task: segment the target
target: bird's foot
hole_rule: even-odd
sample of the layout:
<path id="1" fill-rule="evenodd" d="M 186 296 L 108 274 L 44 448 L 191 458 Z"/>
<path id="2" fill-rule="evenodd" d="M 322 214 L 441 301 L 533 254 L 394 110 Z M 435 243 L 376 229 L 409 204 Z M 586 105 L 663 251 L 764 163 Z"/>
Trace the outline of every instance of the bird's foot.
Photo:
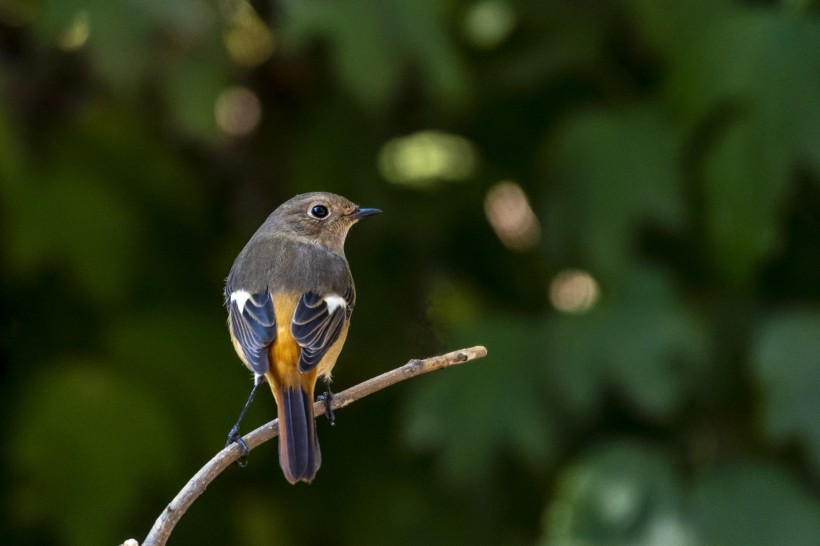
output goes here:
<path id="1" fill-rule="evenodd" d="M 230 431 L 226 443 L 226 447 L 230 446 L 233 443 L 237 443 L 241 450 L 241 454 L 236 464 L 241 468 L 246 467 L 249 453 L 249 448 L 241 436 L 238 427 L 234 426 Z"/>
<path id="2" fill-rule="evenodd" d="M 326 392 L 318 396 L 318 400 L 324 402 L 325 406 L 325 411 L 324 413 L 331 425 L 335 425 L 335 416 L 334 412 L 332 408 L 332 403 L 334 396 L 328 385 Z"/>

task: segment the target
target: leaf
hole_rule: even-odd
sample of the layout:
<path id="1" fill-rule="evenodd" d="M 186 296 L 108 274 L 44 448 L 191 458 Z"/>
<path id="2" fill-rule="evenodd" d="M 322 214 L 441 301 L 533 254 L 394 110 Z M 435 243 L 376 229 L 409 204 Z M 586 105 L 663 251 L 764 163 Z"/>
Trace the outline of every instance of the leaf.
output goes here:
<path id="1" fill-rule="evenodd" d="M 481 323 L 460 334 L 473 340 L 480 339 L 488 348 L 490 356 L 479 365 L 441 374 L 432 381 L 422 381 L 414 390 L 405 411 L 404 440 L 416 449 L 439 451 L 442 470 L 447 478 L 461 485 L 484 486 L 501 454 L 507 452 L 535 469 L 542 468 L 554 458 L 559 445 L 558 432 L 543 403 L 538 381 L 533 380 L 541 359 L 533 343 L 537 338 L 522 336 L 521 332 L 532 326 L 512 318 L 505 317 L 496 321 Z"/>
<path id="2" fill-rule="evenodd" d="M 434 2 L 413 0 L 383 3 L 366 0 L 346 0 L 332 3 L 294 3 L 285 30 L 286 38 L 299 47 L 313 38 L 329 42 L 340 80 L 366 106 L 379 108 L 384 106 L 403 81 L 405 69 L 414 68 L 423 75 L 420 79 L 438 99 L 455 107 L 466 92 L 465 75 L 454 46 L 449 39 L 442 11 Z"/>
<path id="3" fill-rule="evenodd" d="M 778 242 L 782 207 L 789 194 L 791 175 L 797 167 L 809 167 L 820 173 L 816 142 L 820 139 L 820 101 L 815 100 L 820 84 L 820 58 L 813 53 L 820 50 L 820 21 L 812 17 L 796 17 L 784 10 L 751 9 L 722 2 L 699 2 L 683 9 L 678 2 L 632 2 L 638 24 L 666 57 L 668 75 L 664 87 L 666 101 L 680 115 L 684 126 L 710 128 L 701 158 L 707 231 L 712 258 L 729 280 L 738 286 L 751 282 L 760 262 L 770 257 Z"/>
<path id="4" fill-rule="evenodd" d="M 556 387 L 556 393 L 577 417 L 587 417 L 596 410 L 607 392 L 612 388 L 638 413 L 651 420 L 660 421 L 671 418 L 695 390 L 709 354 L 708 338 L 697 318 L 676 296 L 663 275 L 651 270 L 635 270 L 628 278 L 624 287 L 586 315 L 557 317 L 549 321 L 547 332 L 551 369 Z"/>
<path id="5" fill-rule="evenodd" d="M 790 171 L 789 152 L 760 120 L 747 119 L 730 126 L 706 155 L 704 177 L 706 198 L 705 209 L 709 243 L 714 260 L 730 279 L 739 285 L 748 282 L 762 260 L 770 254 L 779 236 L 779 221 Z"/>
<path id="6" fill-rule="evenodd" d="M 691 508 L 702 544 L 742 544 L 746 546 L 765 546 L 775 544 L 814 544 L 820 534 L 820 510 L 815 499 L 808 494 L 794 478 L 779 468 L 766 464 L 741 463 L 717 471 L 699 482 L 691 493 Z"/>
<path id="7" fill-rule="evenodd" d="M 145 487 L 168 479 L 180 469 L 179 443 L 175 441 L 170 416 L 147 392 L 105 370 L 111 363 L 75 361 L 50 362 L 50 372 L 37 377 L 36 388 L 27 388 L 16 406 L 20 411 L 13 417 L 10 447 L 12 474 L 14 478 L 11 508 L 15 513 L 12 518 L 24 525 L 50 529 L 67 539 L 66 544 L 79 545 L 112 543 L 124 534 L 122 527 L 146 491 Z"/>
<path id="8" fill-rule="evenodd" d="M 126 0 L 66 0 L 58 2 L 42 2 L 42 13 L 34 22 L 34 29 L 41 41 L 53 46 L 80 12 L 86 14 L 89 26 L 88 42 L 84 46 L 100 78 L 121 93 L 130 94 L 141 80 L 158 65 L 162 65 L 167 59 L 170 47 L 163 50 L 161 36 L 173 36 L 177 48 L 189 46 L 195 48 L 208 41 L 214 44 L 219 44 L 219 36 L 215 29 L 216 17 L 215 11 L 206 3 L 189 0 L 166 2 L 159 0 L 144 0 L 137 2 Z"/>
<path id="9" fill-rule="evenodd" d="M 778 442 L 796 440 L 806 446 L 816 471 L 820 471 L 820 396 L 820 313 L 813 310 L 795 310 L 773 317 L 763 325 L 752 350 L 752 367 L 761 392 L 763 409 L 762 426 L 767 436 Z"/>
<path id="10" fill-rule="evenodd" d="M 558 476 L 554 497 L 548 506 L 543 516 L 544 532 L 541 538 L 541 544 L 563 546 L 587 544 L 606 545 L 648 545 L 680 546 L 695 545 L 693 531 L 682 511 L 680 487 L 670 455 L 636 441 L 621 441 L 608 444 L 593 451 L 572 464 Z"/>
<path id="11" fill-rule="evenodd" d="M 651 222 L 679 228 L 683 220 L 683 197 L 681 193 L 678 156 L 681 148 L 681 135 L 664 118 L 659 108 L 651 105 L 612 111 L 588 111 L 569 120 L 556 136 L 548 156 L 548 174 L 553 193 L 546 216 L 556 227 L 546 230 L 556 235 L 547 239 L 564 261 L 581 262 L 605 277 L 619 276 L 629 261 L 638 229 Z M 574 229 L 560 229 L 571 225 Z"/>

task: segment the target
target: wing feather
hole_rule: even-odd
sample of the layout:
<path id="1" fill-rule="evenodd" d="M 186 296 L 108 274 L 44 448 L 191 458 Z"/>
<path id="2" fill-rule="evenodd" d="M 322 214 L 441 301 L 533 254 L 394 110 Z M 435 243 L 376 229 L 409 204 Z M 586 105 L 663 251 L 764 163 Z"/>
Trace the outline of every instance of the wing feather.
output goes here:
<path id="1" fill-rule="evenodd" d="M 276 339 L 276 318 L 271 295 L 268 289 L 248 296 L 241 307 L 239 301 L 228 295 L 228 306 L 231 328 L 232 332 L 243 352 L 247 363 L 255 373 L 262 375 L 268 371 L 269 367 L 268 347 Z"/>
<path id="2" fill-rule="evenodd" d="M 291 324 L 291 334 L 302 349 L 298 365 L 300 372 L 306 372 L 315 368 L 340 336 L 345 320 L 349 319 L 352 306 L 353 291 L 351 286 L 345 293 L 345 305 L 334 306 L 332 313 L 325 298 L 313 292 L 303 293 L 296 307 Z"/>

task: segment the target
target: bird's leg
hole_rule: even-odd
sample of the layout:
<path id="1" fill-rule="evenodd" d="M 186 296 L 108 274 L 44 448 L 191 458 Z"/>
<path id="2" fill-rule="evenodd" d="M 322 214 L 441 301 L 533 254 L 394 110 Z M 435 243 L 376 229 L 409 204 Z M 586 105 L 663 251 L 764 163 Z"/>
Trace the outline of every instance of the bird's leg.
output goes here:
<path id="1" fill-rule="evenodd" d="M 331 379 L 327 376 L 324 380 L 326 387 L 326 391 L 318 397 L 319 401 L 323 401 L 325 404 L 325 415 L 331 425 L 335 425 L 335 415 L 332 408 L 332 403 L 334 395 L 330 387 Z"/>
<path id="2" fill-rule="evenodd" d="M 241 423 L 259 387 L 264 381 L 264 376 L 260 375 L 256 377 L 255 383 L 247 400 L 241 411 L 237 421 L 230 431 L 226 443 L 226 447 L 235 442 L 241 447 L 242 454 L 237 461 L 239 467 L 246 467 L 249 453 L 249 448 L 241 436 L 239 429 Z"/>

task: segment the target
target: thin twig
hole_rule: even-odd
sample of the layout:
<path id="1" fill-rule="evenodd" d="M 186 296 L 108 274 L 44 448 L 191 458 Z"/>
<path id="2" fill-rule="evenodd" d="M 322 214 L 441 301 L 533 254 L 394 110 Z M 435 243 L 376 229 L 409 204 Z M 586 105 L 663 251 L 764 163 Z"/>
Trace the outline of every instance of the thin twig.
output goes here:
<path id="1" fill-rule="evenodd" d="M 142 546 L 164 546 L 175 526 L 194 501 L 203 493 L 208 485 L 223 471 L 240 457 L 241 451 L 238 444 L 234 443 L 219 452 L 193 476 L 166 508 L 156 521 Z M 459 364 L 486 356 L 487 351 L 482 345 L 420 360 L 412 360 L 400 367 L 368 380 L 339 393 L 333 395 L 332 410 L 340 409 L 359 399 L 404 380 L 418 375 Z M 278 435 L 278 421 L 274 420 L 251 432 L 243 437 L 249 449 L 253 449 Z M 324 402 L 316 402 L 314 406 L 314 415 L 323 415 L 325 407 Z"/>

